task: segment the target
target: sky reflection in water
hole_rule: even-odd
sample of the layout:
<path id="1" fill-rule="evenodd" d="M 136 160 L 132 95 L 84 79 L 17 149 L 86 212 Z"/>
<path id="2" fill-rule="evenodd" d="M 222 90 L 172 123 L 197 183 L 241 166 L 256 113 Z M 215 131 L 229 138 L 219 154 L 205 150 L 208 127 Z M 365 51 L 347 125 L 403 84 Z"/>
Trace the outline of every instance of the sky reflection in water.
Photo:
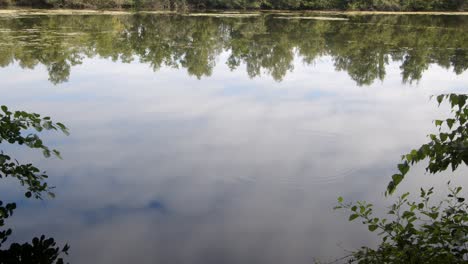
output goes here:
<path id="1" fill-rule="evenodd" d="M 345 254 L 344 250 L 372 243 L 374 238 L 360 225 L 347 223 L 345 215 L 331 210 L 339 194 L 350 200 L 365 199 L 382 203 L 382 194 L 401 154 L 426 141 L 425 135 L 433 130 L 432 120 L 447 114 L 447 109 L 429 101 L 429 95 L 447 92 L 466 92 L 466 33 L 466 17 L 424 17 L 422 21 L 406 17 L 359 17 L 350 22 L 275 20 L 271 18 L 228 19 L 145 16 L 139 18 L 128 16 L 51 16 L 0 20 L 0 31 L 2 48 L 0 73 L 2 102 L 12 108 L 38 112 L 67 123 L 72 133 L 68 138 L 47 133 L 45 139 L 63 153 L 64 160 L 43 160 L 39 153 L 15 151 L 21 159 L 35 162 L 50 173 L 53 185 L 57 186 L 57 199 L 44 201 L 22 201 L 13 219 L 16 240 L 21 240 L 45 233 L 71 245 L 70 263 L 307 263 L 316 258 L 327 260 Z M 422 175 L 422 168 L 417 168 L 404 182 L 401 192 L 416 186 L 443 185 L 448 178 Z M 398 31 L 374 31 L 376 23 L 387 29 L 389 23 L 404 23 L 414 35 L 399 35 Z M 10 200 L 21 199 L 22 192 L 7 184 L 0 187 Z M 378 49 L 380 41 L 394 40 Z M 67 31 L 67 35 L 51 33 L 58 30 Z M 353 40 L 366 39 L 353 47 Z M 420 27 L 430 22 L 433 29 Z M 410 41 L 419 36 L 423 43 Z M 27 44 L 17 40 L 29 37 Z M 24 28 L 36 28 L 28 33 Z M 45 48 L 47 43 L 56 49 Z M 458 177 L 457 182 L 468 182 Z"/>

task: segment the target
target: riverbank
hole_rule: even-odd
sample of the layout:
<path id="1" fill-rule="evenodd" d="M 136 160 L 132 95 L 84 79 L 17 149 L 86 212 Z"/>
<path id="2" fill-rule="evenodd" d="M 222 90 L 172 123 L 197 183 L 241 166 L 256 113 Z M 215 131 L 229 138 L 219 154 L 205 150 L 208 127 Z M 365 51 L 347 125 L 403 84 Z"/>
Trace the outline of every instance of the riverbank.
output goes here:
<path id="1" fill-rule="evenodd" d="M 468 15 L 467 11 L 459 12 L 434 12 L 424 11 L 414 12 L 375 11 L 338 11 L 308 10 L 298 11 L 276 10 L 254 10 L 249 11 L 245 10 L 239 11 L 206 10 L 202 12 L 185 12 L 166 10 L 146 10 L 138 11 L 127 9 L 46 9 L 24 8 L 9 8 L 7 9 L 0 9 L 0 15 L 124 15 L 137 13 L 160 14 L 174 14 L 183 13 L 196 16 L 229 16 L 233 17 L 237 16 L 241 17 L 246 16 L 251 16 L 263 14 L 289 15 L 293 16 L 298 15 L 461 15 L 463 16 Z"/>
<path id="2" fill-rule="evenodd" d="M 165 10 L 190 11 L 197 11 L 216 10 L 220 11 L 233 10 L 251 11 L 274 10 L 305 11 L 304 10 L 344 11 L 389 12 L 447 12 L 468 11 L 468 2 L 464 0 L 353 0 L 247 0 L 249 1 L 241 0 L 0 0 L 0 6 L 13 7 L 56 8 L 87 9 L 120 10 Z"/>

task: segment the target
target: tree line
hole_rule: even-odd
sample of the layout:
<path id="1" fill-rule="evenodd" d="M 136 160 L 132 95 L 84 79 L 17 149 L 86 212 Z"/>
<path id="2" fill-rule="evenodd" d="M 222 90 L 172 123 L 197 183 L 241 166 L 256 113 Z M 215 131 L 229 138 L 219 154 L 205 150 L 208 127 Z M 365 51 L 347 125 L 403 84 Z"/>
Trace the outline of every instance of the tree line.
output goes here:
<path id="1" fill-rule="evenodd" d="M 306 9 L 323 10 L 370 10 L 393 11 L 454 11 L 467 10 L 468 6 L 468 0 L 0 0 L 0 5 L 33 6 L 56 8 L 132 8 L 182 10 L 192 9 L 192 10 L 215 9 L 281 9 L 302 10 Z"/>
<path id="2" fill-rule="evenodd" d="M 279 82 L 290 72 L 294 70 L 294 59 L 300 59 L 305 64 L 312 67 L 319 57 L 330 56 L 336 70 L 346 72 L 359 85 L 369 85 L 378 80 L 385 80 L 387 66 L 392 62 L 400 64 L 402 82 L 418 81 L 429 67 L 435 64 L 459 74 L 468 70 L 468 52 L 465 47 L 468 40 L 467 28 L 468 16 L 353 16 L 348 22 L 283 19 L 271 15 L 242 18 L 224 18 L 142 14 L 137 16 L 41 16 L 0 20 L 0 28 L 6 29 L 0 32 L 0 67 L 5 67 L 15 62 L 27 70 L 43 64 L 49 72 L 49 80 L 55 84 L 67 81 L 74 66 L 80 64 L 85 58 L 98 57 L 126 63 L 136 60 L 147 65 L 157 72 L 162 67 L 186 69 L 189 74 L 198 78 L 210 76 L 217 63 L 224 63 L 233 71 L 244 65 L 250 78 L 267 74 Z M 229 56 L 224 62 L 217 60 L 222 52 L 228 52 Z"/>

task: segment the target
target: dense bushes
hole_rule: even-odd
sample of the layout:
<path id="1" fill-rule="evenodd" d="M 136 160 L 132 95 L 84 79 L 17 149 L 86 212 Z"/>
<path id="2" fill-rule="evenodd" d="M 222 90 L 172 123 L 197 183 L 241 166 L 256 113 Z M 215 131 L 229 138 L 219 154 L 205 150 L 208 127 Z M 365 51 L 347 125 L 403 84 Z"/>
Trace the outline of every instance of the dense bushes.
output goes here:
<path id="1" fill-rule="evenodd" d="M 37 6 L 47 7 L 88 8 L 137 8 L 160 9 L 182 9 L 186 8 L 197 9 L 294 9 L 317 9 L 322 10 L 326 9 L 343 10 L 371 10 L 394 11 L 433 11 L 452 10 L 450 11 L 465 10 L 468 8 L 468 0 L 0 0 L 0 5 Z"/>

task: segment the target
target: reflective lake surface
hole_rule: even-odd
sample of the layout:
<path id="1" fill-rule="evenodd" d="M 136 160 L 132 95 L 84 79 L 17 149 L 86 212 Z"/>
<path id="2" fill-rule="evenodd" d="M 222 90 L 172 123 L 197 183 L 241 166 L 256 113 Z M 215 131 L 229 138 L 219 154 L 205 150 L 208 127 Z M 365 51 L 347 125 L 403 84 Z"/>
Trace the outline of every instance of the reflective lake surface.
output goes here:
<path id="1" fill-rule="evenodd" d="M 382 195 L 401 155 L 427 140 L 425 135 L 433 131 L 432 120 L 448 115 L 448 109 L 429 100 L 430 95 L 452 92 L 466 92 L 468 83 L 468 16 L 390 15 L 338 16 L 344 20 L 299 19 L 297 15 L 267 14 L 246 17 L 161 15 L 35 15 L 3 14 L 0 18 L 0 102 L 11 108 L 37 112 L 64 123 L 71 129 L 71 135 L 44 134 L 44 141 L 61 151 L 64 160 L 44 159 L 40 154 L 12 146 L 1 146 L 21 160 L 35 163 L 49 173 L 57 198 L 41 201 L 23 199 L 23 190 L 14 182 L 5 182 L 0 187 L 3 199 L 20 201 L 10 224 L 16 229 L 12 240 L 25 241 L 36 235 L 46 234 L 72 246 L 68 261 L 76 263 L 311 263 L 315 260 L 330 261 L 346 254 L 345 250 L 375 243 L 375 236 L 357 223 L 348 223 L 346 215 L 332 210 L 338 195 L 350 200 L 368 200 L 377 205 L 388 204 Z M 417 167 L 402 184 L 401 192 L 421 186 L 443 186 L 448 176 L 423 175 L 423 167 Z M 468 179 L 452 177 L 453 182 L 468 184 Z"/>

